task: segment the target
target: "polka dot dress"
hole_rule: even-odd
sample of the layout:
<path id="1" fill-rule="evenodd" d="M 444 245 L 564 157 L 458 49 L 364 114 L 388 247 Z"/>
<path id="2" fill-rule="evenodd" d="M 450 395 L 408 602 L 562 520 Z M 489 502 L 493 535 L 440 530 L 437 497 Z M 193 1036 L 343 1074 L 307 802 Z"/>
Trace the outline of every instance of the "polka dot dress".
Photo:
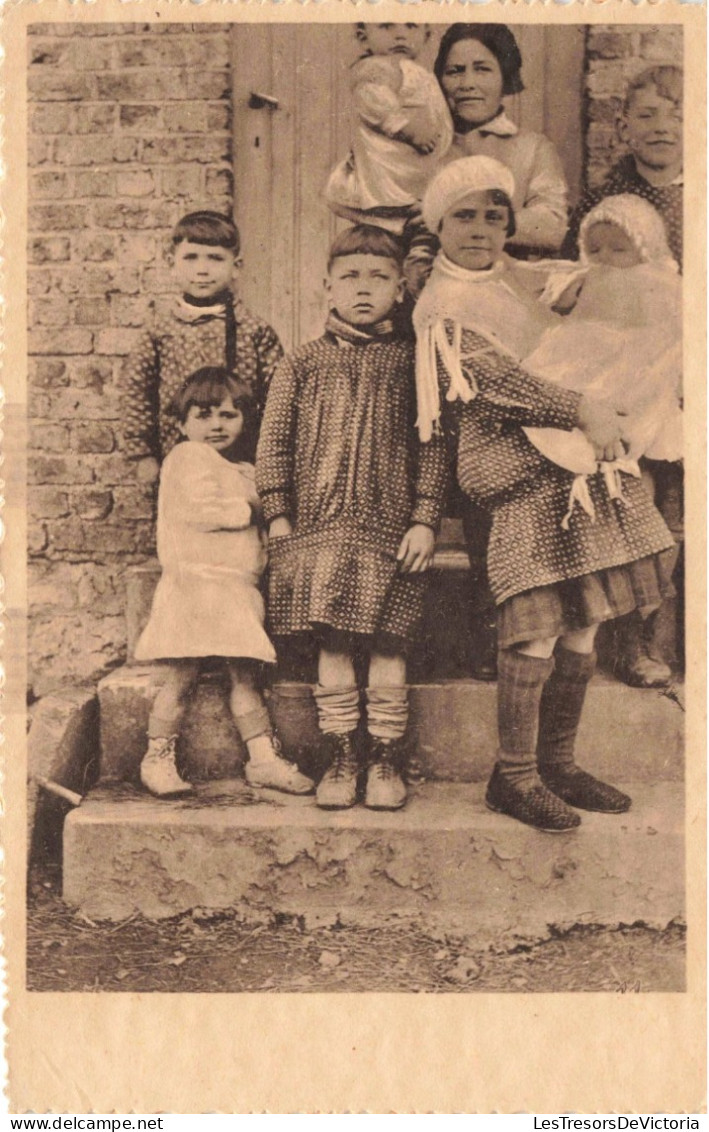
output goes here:
<path id="1" fill-rule="evenodd" d="M 176 420 L 171 411 L 171 403 L 186 379 L 201 367 L 225 365 L 226 327 L 224 316 L 185 311 L 183 305 L 176 303 L 172 313 L 156 317 L 152 326 L 145 332 L 126 365 L 123 378 L 124 434 L 125 453 L 130 460 L 151 456 L 162 461 L 180 437 Z M 234 299 L 236 327 L 236 375 L 252 388 L 261 408 L 274 370 L 283 352 L 275 331 L 267 324 L 251 314 L 240 300 Z"/>
<path id="2" fill-rule="evenodd" d="M 574 476 L 544 458 L 527 439 L 520 426 L 544 423 L 543 427 L 571 428 L 575 423 L 579 395 L 533 378 L 508 357 L 496 354 L 482 337 L 464 328 L 461 354 L 479 352 L 471 362 L 479 391 L 475 399 L 465 404 L 460 401 L 448 403 L 449 423 L 458 436 L 458 480 L 464 492 L 493 515 L 488 552 L 488 576 L 495 599 L 499 605 L 515 594 L 631 563 L 673 547 L 673 539 L 639 480 L 622 474 L 622 500 L 611 500 L 601 476 L 589 477 L 588 486 L 596 512 L 595 522 L 578 506 L 574 508 L 568 531 L 560 526 L 566 512 Z M 447 372 L 439 366 L 439 379 L 445 393 L 448 383 Z"/>
<path id="3" fill-rule="evenodd" d="M 381 632 L 409 640 L 421 615 L 427 575 L 401 575 L 395 558 L 403 535 L 414 522 L 436 527 L 441 513 L 447 462 L 443 441 L 420 445 L 415 430 L 413 344 L 392 338 L 353 345 L 328 334 L 298 350 L 277 369 L 269 392 L 257 457 L 257 483 L 268 522 L 282 514 L 292 519 L 294 534 L 270 540 L 269 622 L 272 633 L 287 634 L 308 631 L 320 623 L 339 630 L 370 635 Z"/>

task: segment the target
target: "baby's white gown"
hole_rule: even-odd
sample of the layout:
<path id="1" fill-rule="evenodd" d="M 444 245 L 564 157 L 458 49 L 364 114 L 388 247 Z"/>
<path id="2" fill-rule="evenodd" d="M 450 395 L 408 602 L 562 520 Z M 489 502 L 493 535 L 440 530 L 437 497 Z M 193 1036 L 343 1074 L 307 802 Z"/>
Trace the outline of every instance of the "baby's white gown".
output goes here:
<path id="1" fill-rule="evenodd" d="M 629 442 L 628 460 L 635 460 L 642 455 L 652 459 L 672 461 L 682 459 L 682 414 L 680 406 L 682 371 L 681 281 L 676 272 L 662 265 L 644 263 L 630 268 L 594 266 L 586 270 L 582 291 L 575 309 L 542 337 L 537 347 L 525 358 L 525 368 L 536 375 L 566 387 L 611 402 L 628 413 L 623 430 Z M 528 436 L 542 454 L 559 465 L 580 474 L 592 474 L 598 467 L 592 448 L 579 429 L 569 433 L 551 429 L 525 429 Z"/>
<path id="2" fill-rule="evenodd" d="M 168 455 L 161 470 L 157 531 L 158 555 L 163 571 L 155 593 L 150 618 L 135 651 L 136 660 L 144 660 L 215 656 L 252 658 L 274 663 L 276 653 L 264 629 L 264 602 L 258 586 L 266 564 L 265 540 L 252 521 L 251 505 L 258 503 L 253 465 L 246 463 L 230 463 L 208 444 L 186 441 L 177 445 Z"/>

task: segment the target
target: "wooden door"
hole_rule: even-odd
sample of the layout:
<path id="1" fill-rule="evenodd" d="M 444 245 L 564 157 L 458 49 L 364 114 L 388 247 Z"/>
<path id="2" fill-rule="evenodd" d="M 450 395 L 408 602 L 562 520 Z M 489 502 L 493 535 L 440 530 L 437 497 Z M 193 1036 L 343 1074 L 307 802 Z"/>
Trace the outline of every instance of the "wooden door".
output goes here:
<path id="1" fill-rule="evenodd" d="M 246 303 L 275 327 L 287 349 L 321 334 L 326 309 L 322 285 L 329 245 L 342 224 L 326 207 L 322 193 L 331 169 L 349 150 L 349 66 L 359 53 L 352 24 L 235 24 L 232 53 L 236 216 L 242 235 L 244 263 L 241 286 Z M 520 125 L 546 133 L 557 144 L 574 195 L 579 190 L 582 156 L 581 107 L 584 41 L 583 27 L 514 26 L 524 61 L 525 92 L 508 100 L 508 112 Z M 422 63 L 431 68 L 444 25 L 435 25 Z"/>

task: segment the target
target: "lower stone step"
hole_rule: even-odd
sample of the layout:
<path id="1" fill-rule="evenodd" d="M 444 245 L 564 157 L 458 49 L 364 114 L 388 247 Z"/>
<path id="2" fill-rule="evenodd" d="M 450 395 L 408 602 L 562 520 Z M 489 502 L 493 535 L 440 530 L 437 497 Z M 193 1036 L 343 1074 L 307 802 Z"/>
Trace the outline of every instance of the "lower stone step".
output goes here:
<path id="1" fill-rule="evenodd" d="M 159 801 L 122 784 L 98 785 L 66 820 L 64 834 L 64 899 L 92 918 L 119 920 L 137 911 L 151 918 L 170 917 L 196 907 L 207 909 L 234 908 L 247 919 L 276 913 L 303 916 L 311 922 L 340 922 L 375 926 L 392 920 L 416 922 L 430 930 L 463 933 L 487 948 L 538 939 L 577 923 L 609 925 L 642 922 L 661 927 L 684 914 L 683 789 L 675 782 L 632 788 L 633 808 L 625 815 L 582 814 L 582 826 L 569 834 L 547 835 L 485 809 L 481 786 L 430 783 L 415 790 L 403 812 L 380 813 L 359 807 L 339 813 L 320 811 L 312 800 L 249 790 L 240 780 L 206 784 L 187 800 Z"/>
<path id="2" fill-rule="evenodd" d="M 596 677 L 590 686 L 578 740 L 579 761 L 593 772 L 612 781 L 649 782 L 683 777 L 683 713 L 679 705 L 657 691 L 632 689 L 611 679 Z M 495 685 L 471 681 L 454 681 L 446 683 L 414 685 L 411 690 L 410 740 L 428 778 L 447 781 L 480 782 L 489 777 L 497 746 Z M 126 666 L 110 674 L 99 685 L 101 732 L 101 776 L 106 778 L 137 782 L 137 770 L 146 745 L 148 713 L 163 676 L 161 665 Z M 218 673 L 213 673 L 198 685 L 185 722 L 181 756 L 187 777 L 196 780 L 238 775 L 245 754 L 228 709 L 225 686 Z M 276 684 L 269 705 L 287 749 L 305 763 L 320 739 L 310 686 L 299 684 Z"/>

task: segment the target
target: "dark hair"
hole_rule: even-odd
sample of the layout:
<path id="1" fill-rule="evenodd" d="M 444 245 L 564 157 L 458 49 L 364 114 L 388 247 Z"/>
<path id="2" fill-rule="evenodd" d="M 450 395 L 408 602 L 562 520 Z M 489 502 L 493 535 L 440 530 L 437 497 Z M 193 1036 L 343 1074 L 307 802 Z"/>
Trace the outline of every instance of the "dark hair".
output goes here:
<path id="1" fill-rule="evenodd" d="M 628 83 L 622 111 L 626 114 L 635 94 L 650 87 L 654 87 L 659 97 L 667 99 L 679 107 L 683 102 L 683 71 L 679 66 L 671 64 L 659 64 L 645 69 Z"/>
<path id="2" fill-rule="evenodd" d="M 327 270 L 330 271 L 335 260 L 350 255 L 373 255 L 393 260 L 401 270 L 405 253 L 401 241 L 395 236 L 383 229 L 370 225 L 361 224 L 349 228 L 338 235 L 331 246 L 328 259 Z"/>
<path id="3" fill-rule="evenodd" d="M 366 43 L 366 22 L 357 22 L 355 25 L 355 37 L 359 43 Z M 426 38 L 429 39 L 431 32 L 429 27 L 426 27 Z M 419 23 L 415 26 L 421 26 Z"/>
<path id="4" fill-rule="evenodd" d="M 223 247 L 238 255 L 240 250 L 240 236 L 237 226 L 229 216 L 210 210 L 202 210 L 185 215 L 177 224 L 172 233 L 171 240 L 173 248 L 182 242 L 190 242 L 215 247 Z"/>
<path id="5" fill-rule="evenodd" d="M 493 54 L 497 61 L 502 75 L 502 96 L 520 93 L 524 88 L 521 76 L 522 58 L 514 35 L 506 25 L 487 23 L 457 23 L 450 26 L 442 37 L 434 66 L 434 72 L 440 85 L 450 51 L 456 43 L 469 39 L 478 41 Z"/>
<path id="6" fill-rule="evenodd" d="M 516 233 L 516 222 L 514 210 L 512 202 L 508 195 L 503 190 L 495 188 L 496 189 L 485 190 L 488 194 L 492 203 L 499 207 L 505 207 L 508 212 L 508 221 L 506 231 L 506 238 L 510 238 Z M 440 232 L 443 221 L 441 218 L 438 228 L 438 232 Z"/>
<path id="7" fill-rule="evenodd" d="M 254 462 L 258 432 L 257 404 L 251 388 L 243 381 L 235 377 L 224 367 L 203 367 L 189 376 L 173 399 L 171 406 L 172 412 L 183 426 L 192 407 L 207 408 L 220 406 L 225 398 L 230 398 L 234 406 L 242 412 L 244 419 L 244 427 L 236 443 L 234 455 L 238 461 Z"/>

